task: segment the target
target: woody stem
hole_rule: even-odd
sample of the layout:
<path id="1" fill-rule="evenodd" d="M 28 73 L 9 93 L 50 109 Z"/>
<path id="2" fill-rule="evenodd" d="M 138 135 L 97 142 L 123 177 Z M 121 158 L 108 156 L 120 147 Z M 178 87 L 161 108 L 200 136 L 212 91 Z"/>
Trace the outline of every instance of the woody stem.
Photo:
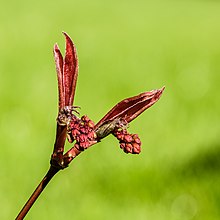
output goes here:
<path id="1" fill-rule="evenodd" d="M 30 209 L 42 192 L 47 185 L 53 177 L 60 169 L 56 167 L 51 166 L 49 170 L 45 176 L 35 190 L 20 212 L 16 218 L 16 220 L 22 220 L 26 215 Z"/>

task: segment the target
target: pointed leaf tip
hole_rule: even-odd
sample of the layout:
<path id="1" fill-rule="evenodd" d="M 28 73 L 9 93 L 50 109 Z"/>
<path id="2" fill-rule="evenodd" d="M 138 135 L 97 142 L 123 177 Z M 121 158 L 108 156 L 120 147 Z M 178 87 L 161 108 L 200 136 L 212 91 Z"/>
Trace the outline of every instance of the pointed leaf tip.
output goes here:
<path id="1" fill-rule="evenodd" d="M 160 89 L 153 90 L 149 92 L 145 92 L 142 98 L 138 99 L 138 97 L 141 97 L 141 94 L 133 98 L 129 98 L 128 100 L 133 101 L 135 101 L 135 104 L 131 106 L 131 107 L 126 110 L 125 120 L 128 122 L 130 122 L 140 115 L 143 112 L 147 109 L 149 108 L 157 102 L 160 98 L 165 88 L 166 87 L 163 87 Z"/>

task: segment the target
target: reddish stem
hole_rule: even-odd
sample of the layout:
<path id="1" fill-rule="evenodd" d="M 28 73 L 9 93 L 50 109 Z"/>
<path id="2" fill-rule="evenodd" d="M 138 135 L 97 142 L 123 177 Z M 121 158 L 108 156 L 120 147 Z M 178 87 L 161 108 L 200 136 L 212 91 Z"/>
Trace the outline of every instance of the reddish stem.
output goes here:
<path id="1" fill-rule="evenodd" d="M 50 181 L 55 174 L 59 171 L 59 169 L 52 166 L 51 166 L 49 170 L 43 179 L 37 187 L 31 196 L 22 209 L 16 218 L 16 220 L 22 220 L 26 215 L 36 200 L 40 195 L 46 186 Z"/>
<path id="2" fill-rule="evenodd" d="M 57 127 L 56 136 L 54 147 L 53 154 L 54 154 L 59 157 L 62 157 L 63 155 L 64 148 L 66 137 L 67 126 L 62 126 L 58 124 L 60 123 L 57 123 Z"/>

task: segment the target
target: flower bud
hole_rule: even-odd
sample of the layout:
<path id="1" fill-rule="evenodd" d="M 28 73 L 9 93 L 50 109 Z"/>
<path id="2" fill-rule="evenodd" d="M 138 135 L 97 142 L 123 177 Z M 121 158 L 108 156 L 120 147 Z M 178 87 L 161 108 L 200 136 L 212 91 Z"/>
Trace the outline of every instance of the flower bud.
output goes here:
<path id="1" fill-rule="evenodd" d="M 89 117 L 85 115 L 80 118 L 79 118 L 72 114 L 72 116 L 70 116 L 71 120 L 70 119 L 69 125 L 67 131 L 68 140 L 71 144 L 75 139 L 76 143 L 74 146 L 79 150 L 82 151 L 85 149 L 86 149 L 93 144 L 97 142 L 97 136 L 94 130 L 93 131 L 94 125 L 93 121 L 88 118 Z"/>
<path id="2" fill-rule="evenodd" d="M 133 148 L 132 144 L 128 143 L 125 145 L 124 152 L 127 153 L 132 153 L 133 151 L 132 152 Z"/>
<path id="3" fill-rule="evenodd" d="M 84 122 L 89 122 L 91 120 L 88 118 L 89 117 L 85 115 L 81 117 L 81 120 Z"/>
<path id="4" fill-rule="evenodd" d="M 94 128 L 95 125 L 93 121 L 91 120 L 89 121 L 88 122 L 88 127 L 93 128 Z"/>
<path id="5" fill-rule="evenodd" d="M 139 154 L 141 152 L 141 148 L 139 144 L 135 143 L 132 143 L 133 149 L 133 154 Z"/>
<path id="6" fill-rule="evenodd" d="M 126 145 L 123 141 L 121 144 L 120 142 L 120 148 L 124 150 L 124 149 Z"/>
<path id="7" fill-rule="evenodd" d="M 71 133 L 73 137 L 75 137 L 79 135 L 80 133 L 81 132 L 77 129 L 73 129 Z"/>
<path id="8" fill-rule="evenodd" d="M 89 147 L 90 143 L 88 142 L 80 142 L 80 144 L 79 144 L 81 148 L 86 149 Z"/>
<path id="9" fill-rule="evenodd" d="M 131 135 L 129 134 L 128 134 L 124 136 L 124 141 L 127 142 L 132 142 L 133 139 Z"/>
<path id="10" fill-rule="evenodd" d="M 93 140 L 96 139 L 97 136 L 95 132 L 93 131 L 90 132 L 90 134 L 89 132 L 87 136 L 89 140 Z"/>

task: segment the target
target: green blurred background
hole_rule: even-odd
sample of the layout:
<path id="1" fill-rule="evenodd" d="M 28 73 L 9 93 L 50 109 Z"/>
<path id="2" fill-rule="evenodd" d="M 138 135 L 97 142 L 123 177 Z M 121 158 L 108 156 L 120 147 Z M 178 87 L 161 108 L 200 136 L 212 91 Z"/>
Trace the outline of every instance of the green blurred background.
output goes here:
<path id="1" fill-rule="evenodd" d="M 118 101 L 148 90 L 159 88 L 165 85 L 166 89 L 160 101 L 131 123 L 129 131 L 140 135 L 142 142 L 142 153 L 138 155 L 125 155 L 114 137 L 107 138 L 81 155 L 65 170 L 59 173 L 51 182 L 28 214 L 26 219 L 36 220 L 41 219 L 92 219 L 180 220 L 220 220 L 220 121 L 219 117 L 220 45 L 220 3 L 216 1 L 182 1 L 154 0 L 118 1 L 85 0 L 77 1 L 32 1 L 22 0 L 13 2 L 7 1 L 1 4 L 0 15 L 1 32 L 0 37 L 0 143 L 1 147 L 0 162 L 0 219 L 14 219 L 49 167 L 49 161 L 54 141 L 57 110 L 57 85 L 55 67 L 52 52 L 53 45 L 56 41 L 64 51 L 64 39 L 60 31 L 66 31 L 73 39 L 77 47 L 80 65 L 75 104 L 81 106 L 81 114 L 86 114 L 96 122 Z"/>

